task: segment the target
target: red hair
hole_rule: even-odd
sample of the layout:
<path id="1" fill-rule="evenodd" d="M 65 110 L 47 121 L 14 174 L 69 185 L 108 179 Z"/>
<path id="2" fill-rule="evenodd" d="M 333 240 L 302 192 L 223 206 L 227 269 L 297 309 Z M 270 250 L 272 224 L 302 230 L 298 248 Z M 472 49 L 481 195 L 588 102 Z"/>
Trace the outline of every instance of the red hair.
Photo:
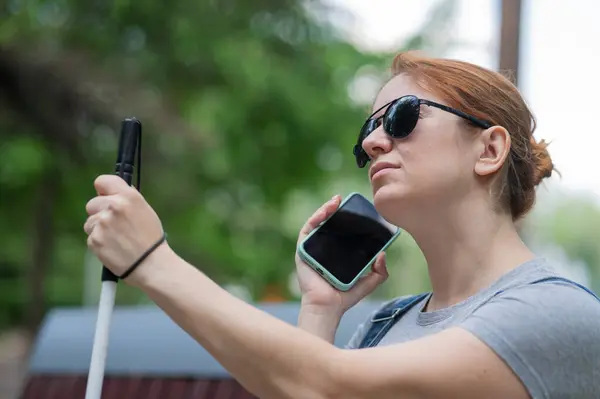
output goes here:
<path id="1" fill-rule="evenodd" d="M 406 74 L 411 77 L 419 87 L 438 96 L 451 106 L 478 118 L 503 127 L 510 133 L 512 145 L 505 166 L 499 196 L 503 203 L 510 211 L 514 220 L 520 218 L 530 211 L 534 204 L 536 195 L 535 188 L 543 179 L 550 176 L 554 168 L 545 141 L 536 142 L 533 136 L 536 126 L 535 118 L 516 87 L 510 80 L 501 74 L 464 61 L 426 57 L 414 52 L 405 52 L 397 55 L 392 62 L 392 75 Z"/>

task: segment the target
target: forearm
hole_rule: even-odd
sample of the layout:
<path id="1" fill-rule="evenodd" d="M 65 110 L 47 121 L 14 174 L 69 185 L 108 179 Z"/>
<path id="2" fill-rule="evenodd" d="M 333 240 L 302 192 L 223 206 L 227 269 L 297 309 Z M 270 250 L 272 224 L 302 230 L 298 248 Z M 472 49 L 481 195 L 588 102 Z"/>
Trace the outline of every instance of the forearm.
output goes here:
<path id="1" fill-rule="evenodd" d="M 273 317 L 232 296 L 200 272 L 167 249 L 163 249 L 161 254 L 149 259 L 149 263 L 142 266 L 145 274 L 140 280 L 139 287 L 179 325 L 198 342 L 238 380 L 249 391 L 262 398 L 320 398 L 328 396 L 324 391 L 329 388 L 335 355 L 339 350 L 323 340 Z"/>
<path id="2" fill-rule="evenodd" d="M 341 312 L 334 309 L 328 309 L 302 304 L 298 320 L 298 327 L 303 330 L 323 339 L 332 344 L 334 343 L 335 335 L 338 328 L 341 317 Z"/>

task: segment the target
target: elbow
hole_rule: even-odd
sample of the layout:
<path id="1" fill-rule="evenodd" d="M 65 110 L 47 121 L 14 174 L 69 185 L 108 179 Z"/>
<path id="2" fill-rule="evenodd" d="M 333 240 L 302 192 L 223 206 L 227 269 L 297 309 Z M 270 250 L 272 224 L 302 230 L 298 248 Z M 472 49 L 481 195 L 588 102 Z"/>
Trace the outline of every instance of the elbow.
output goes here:
<path id="1" fill-rule="evenodd" d="M 366 357 L 357 350 L 348 350 L 336 349 L 335 353 L 328 361 L 318 385 L 319 389 L 313 396 L 304 396 L 303 399 L 310 397 L 321 399 L 357 399 L 374 398 L 413 399 L 424 398 L 422 392 L 416 390 L 414 386 L 406 377 L 401 375 L 395 370 L 388 371 L 372 356 Z"/>
<path id="2" fill-rule="evenodd" d="M 352 359 L 348 350 L 336 348 L 325 358 L 322 365 L 319 367 L 314 386 L 315 390 L 312 397 L 320 399 L 352 399 L 357 398 L 357 389 L 356 385 L 357 381 L 351 377 Z M 309 397 L 305 396 L 303 399 Z"/>
<path id="3" fill-rule="evenodd" d="M 277 381 L 271 381 L 270 387 L 275 389 L 267 396 L 280 399 L 282 398 L 291 399 L 353 399 L 354 395 L 348 395 L 352 390 L 352 383 L 345 378 L 346 373 L 343 371 L 344 367 L 345 355 L 343 350 L 336 348 L 332 348 L 313 357 L 313 361 L 303 367 L 298 367 L 294 370 L 293 378 L 281 378 Z"/>

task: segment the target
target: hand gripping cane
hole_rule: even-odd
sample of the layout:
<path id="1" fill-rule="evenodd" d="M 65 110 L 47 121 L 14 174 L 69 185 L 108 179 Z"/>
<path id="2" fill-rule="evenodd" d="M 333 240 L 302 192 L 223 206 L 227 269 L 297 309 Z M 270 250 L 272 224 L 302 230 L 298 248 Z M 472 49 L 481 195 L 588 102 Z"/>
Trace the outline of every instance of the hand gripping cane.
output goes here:
<path id="1" fill-rule="evenodd" d="M 100 399 L 102 392 L 111 318 L 114 306 L 118 277 L 107 268 L 103 267 L 101 280 L 102 284 L 94 340 L 86 389 L 85 399 Z M 137 189 L 140 190 L 141 156 L 141 124 L 136 118 L 128 118 L 122 121 L 116 167 L 116 173 L 130 185 L 133 177 L 135 156 L 137 152 L 138 159 L 137 182 Z"/>

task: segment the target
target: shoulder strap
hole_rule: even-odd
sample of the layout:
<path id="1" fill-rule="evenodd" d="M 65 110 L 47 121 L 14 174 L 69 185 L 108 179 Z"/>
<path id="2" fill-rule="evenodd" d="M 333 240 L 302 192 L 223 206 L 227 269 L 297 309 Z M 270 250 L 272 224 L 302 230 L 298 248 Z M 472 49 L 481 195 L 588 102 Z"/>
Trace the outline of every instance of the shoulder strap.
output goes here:
<path id="1" fill-rule="evenodd" d="M 391 301 L 384 306 L 374 315 L 370 321 L 371 324 L 360 344 L 357 348 L 375 347 L 385 335 L 402 316 L 430 293 L 422 293 L 422 294 L 399 298 Z M 557 276 L 552 276 L 533 281 L 528 284 L 534 284 L 557 281 L 563 282 L 577 287 L 583 290 L 600 302 L 600 298 L 592 291 L 588 288 L 576 282 L 569 279 Z M 495 294 L 498 295 L 505 291 L 501 290 Z"/>
<path id="2" fill-rule="evenodd" d="M 363 348 L 376 346 L 396 322 L 410 309 L 430 293 L 422 293 L 422 294 L 399 298 L 388 303 L 374 315 L 370 321 L 371 324 L 360 344 L 357 348 Z"/>

